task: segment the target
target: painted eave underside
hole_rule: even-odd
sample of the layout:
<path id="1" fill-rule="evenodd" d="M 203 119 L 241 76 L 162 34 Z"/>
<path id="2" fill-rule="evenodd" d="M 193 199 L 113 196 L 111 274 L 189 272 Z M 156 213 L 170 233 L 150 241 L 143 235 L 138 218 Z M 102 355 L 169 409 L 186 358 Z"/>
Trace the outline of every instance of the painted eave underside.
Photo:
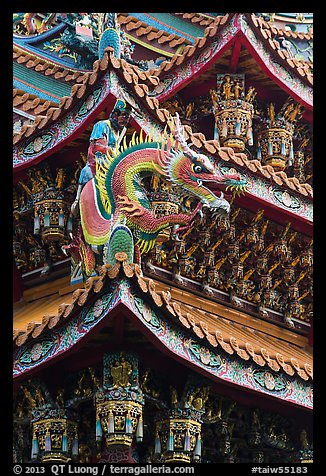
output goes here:
<path id="1" fill-rule="evenodd" d="M 181 328 L 187 333 L 200 341 L 209 348 L 220 348 L 228 354 L 249 362 L 253 362 L 260 367 L 268 367 L 275 372 L 281 372 L 308 381 L 312 379 L 312 352 L 307 343 L 307 338 L 252 317 L 241 311 L 234 310 L 201 297 L 197 297 L 185 291 L 157 282 L 143 275 L 139 266 L 118 261 L 113 267 L 105 265 L 100 269 L 100 276 L 88 279 L 85 284 L 69 292 L 69 283 L 62 278 L 59 283 L 54 283 L 50 287 L 45 284 L 39 293 L 34 290 L 25 293 L 25 300 L 14 305 L 14 330 L 13 337 L 14 349 L 28 346 L 44 334 L 68 323 L 70 319 L 80 312 L 96 295 L 100 295 L 115 278 L 126 278 L 131 281 L 140 295 L 145 295 L 147 303 L 150 307 L 157 309 L 174 325 Z"/>

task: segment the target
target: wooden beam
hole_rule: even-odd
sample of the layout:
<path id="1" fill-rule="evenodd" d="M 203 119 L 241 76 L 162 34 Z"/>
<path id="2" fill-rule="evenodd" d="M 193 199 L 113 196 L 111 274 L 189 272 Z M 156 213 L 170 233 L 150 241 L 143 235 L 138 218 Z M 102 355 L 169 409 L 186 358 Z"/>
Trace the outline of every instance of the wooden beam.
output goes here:
<path id="1" fill-rule="evenodd" d="M 241 47 L 241 43 L 238 39 L 234 44 L 232 51 L 232 55 L 230 61 L 229 69 L 230 73 L 236 73 L 237 68 L 239 60 Z"/>

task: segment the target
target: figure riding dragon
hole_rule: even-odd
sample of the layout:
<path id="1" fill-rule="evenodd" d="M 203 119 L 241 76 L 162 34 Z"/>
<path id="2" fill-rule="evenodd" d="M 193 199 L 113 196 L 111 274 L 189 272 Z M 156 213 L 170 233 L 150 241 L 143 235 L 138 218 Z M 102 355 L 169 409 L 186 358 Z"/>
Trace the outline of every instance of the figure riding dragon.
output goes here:
<path id="1" fill-rule="evenodd" d="M 95 268 L 95 258 L 94 251 L 100 253 L 104 264 L 114 265 L 116 253 L 123 252 L 127 254 L 127 262 L 140 262 L 141 255 L 149 252 L 153 247 L 159 233 L 166 228 L 173 226 L 180 232 L 192 226 L 194 220 L 203 207 L 208 207 L 214 215 L 227 215 L 230 210 L 230 204 L 224 197 L 223 192 L 218 196 L 203 184 L 209 182 L 231 188 L 238 192 L 243 191 L 246 185 L 238 173 L 228 174 L 219 172 L 217 166 L 210 158 L 191 149 L 186 140 L 184 129 L 177 114 L 160 135 L 152 133 L 143 138 L 142 133 L 138 136 L 134 134 L 128 145 L 125 138 L 122 146 L 103 150 L 103 140 L 106 136 L 99 139 L 100 147 L 97 153 L 95 144 L 96 172 L 94 177 L 85 184 L 80 196 L 79 205 L 81 227 L 72 244 L 65 248 L 78 250 L 84 276 L 89 277 Z M 160 217 L 155 216 L 142 181 L 146 177 L 156 175 L 175 186 L 179 186 L 182 192 L 198 198 L 198 204 L 191 213 L 176 213 Z"/>

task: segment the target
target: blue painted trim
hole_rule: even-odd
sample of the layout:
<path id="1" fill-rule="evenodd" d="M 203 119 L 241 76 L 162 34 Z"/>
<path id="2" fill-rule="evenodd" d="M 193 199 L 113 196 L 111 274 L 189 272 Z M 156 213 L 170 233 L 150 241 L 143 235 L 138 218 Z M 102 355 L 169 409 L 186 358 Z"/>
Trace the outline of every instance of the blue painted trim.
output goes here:
<path id="1" fill-rule="evenodd" d="M 22 36 L 15 34 L 13 35 L 14 39 L 14 42 L 19 43 L 26 44 L 31 44 L 41 42 L 44 40 L 46 40 L 53 35 L 54 35 L 62 30 L 66 27 L 65 23 L 61 23 L 56 26 L 40 34 L 31 36 Z"/>

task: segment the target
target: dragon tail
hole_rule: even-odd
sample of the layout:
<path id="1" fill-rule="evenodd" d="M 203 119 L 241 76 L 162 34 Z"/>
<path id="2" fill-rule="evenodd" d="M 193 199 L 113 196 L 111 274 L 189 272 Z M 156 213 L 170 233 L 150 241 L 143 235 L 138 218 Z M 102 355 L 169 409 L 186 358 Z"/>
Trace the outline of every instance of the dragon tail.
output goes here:
<path id="1" fill-rule="evenodd" d="M 113 230 L 107 243 L 104 248 L 104 262 L 113 266 L 116 262 L 116 254 L 121 252 L 126 253 L 127 257 L 127 263 L 134 263 L 134 241 L 132 233 L 129 228 L 125 225 L 120 224 L 115 226 Z"/>

